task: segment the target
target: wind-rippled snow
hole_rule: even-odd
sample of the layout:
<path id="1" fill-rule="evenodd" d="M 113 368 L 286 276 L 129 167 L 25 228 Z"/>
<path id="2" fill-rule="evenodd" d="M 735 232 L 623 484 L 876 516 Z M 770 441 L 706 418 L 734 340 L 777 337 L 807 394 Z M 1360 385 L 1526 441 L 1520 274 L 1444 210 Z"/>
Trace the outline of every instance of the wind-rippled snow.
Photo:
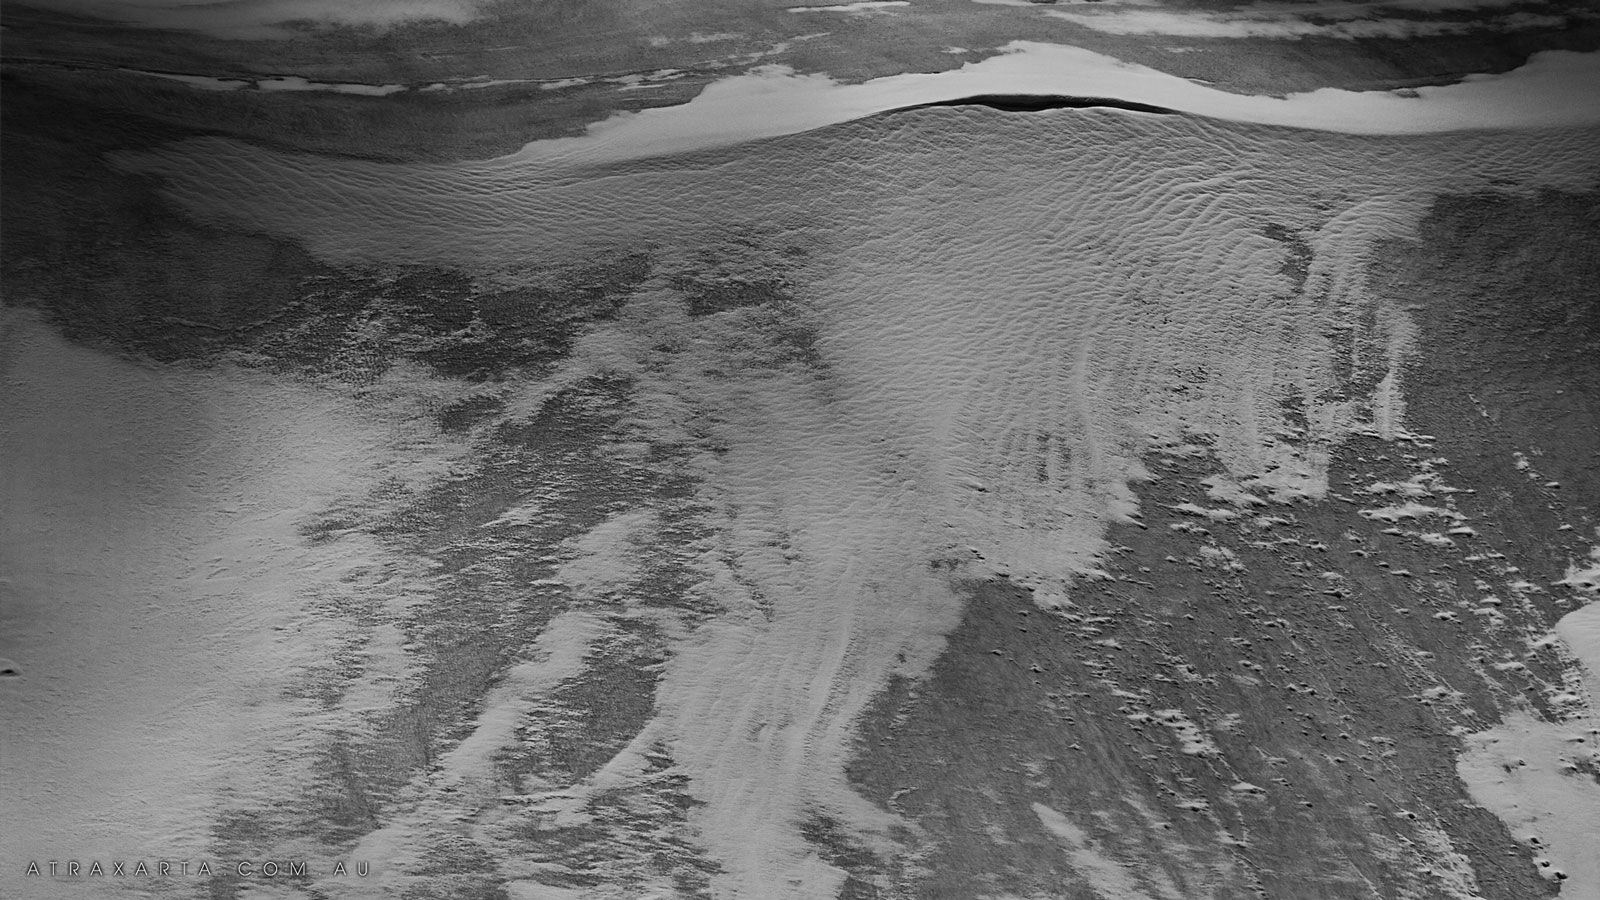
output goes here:
<path id="1" fill-rule="evenodd" d="M 716 895 L 748 898 L 833 897 L 844 876 L 803 839 L 798 822 L 817 810 L 879 845 L 893 819 L 853 793 L 843 775 L 855 718 L 891 675 L 922 672 L 961 613 L 959 594 L 930 560 L 956 560 L 960 576 L 1008 575 L 1048 606 L 1069 603 L 1073 579 L 1096 572 L 1109 521 L 1138 520 L 1134 491 L 1146 453 L 1207 442 L 1242 488 L 1315 498 L 1325 492 L 1327 450 L 1352 432 L 1392 434 L 1404 426 L 1402 359 L 1412 337 L 1402 310 L 1381 310 L 1390 352 L 1359 364 L 1385 376 L 1377 396 L 1342 395 L 1343 330 L 1372 305 L 1362 272 L 1374 241 L 1406 237 L 1436 195 L 1457 191 L 1592 187 L 1594 132 L 1581 130 L 1401 138 L 1360 137 L 1107 112 L 1022 117 L 975 109 L 920 110 L 684 159 L 558 170 L 534 162 L 405 167 L 287 155 L 208 138 L 122 160 L 129 168 L 163 177 L 171 198 L 197 218 L 291 236 L 334 263 L 440 263 L 485 273 L 528 264 L 568 264 L 616 249 L 687 255 L 737 239 L 802 247 L 793 278 L 815 318 L 817 366 L 710 373 L 733 358 L 694 343 L 704 328 L 667 303 L 638 301 L 579 340 L 568 371 L 613 373 L 636 379 L 642 436 L 683 434 L 690 411 L 714 419 L 726 451 L 697 459 L 703 494 L 739 579 L 708 580 L 726 612 L 676 638 L 645 732 L 594 780 L 626 785 L 646 747 L 665 745 L 701 803 L 691 818 L 712 861 Z M 1268 236 L 1270 225 L 1301 236 L 1314 253 L 1303 284 L 1284 270 L 1285 246 Z M 694 347 L 666 366 L 648 357 L 665 334 Z M 276 402 L 252 398 L 213 415 L 232 423 Z M 281 465 L 329 471 L 300 452 Z M 173 660 L 211 660 L 184 646 L 172 647 Z M 224 498 L 197 497 L 198 510 L 216 510 Z M 491 715 L 520 701 L 496 694 Z M 276 721 L 292 731 L 296 713 L 282 709 Z"/>

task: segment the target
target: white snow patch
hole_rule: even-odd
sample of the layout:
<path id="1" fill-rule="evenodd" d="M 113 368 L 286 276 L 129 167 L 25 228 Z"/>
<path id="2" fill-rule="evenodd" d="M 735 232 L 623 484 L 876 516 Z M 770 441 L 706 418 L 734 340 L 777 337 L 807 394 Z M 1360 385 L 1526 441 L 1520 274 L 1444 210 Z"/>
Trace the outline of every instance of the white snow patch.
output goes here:
<path id="1" fill-rule="evenodd" d="M 1600 593 L 1600 547 L 1594 547 L 1591 551 L 1587 564 L 1581 563 L 1569 565 L 1563 578 L 1554 584 L 1565 585 L 1587 593 Z"/>
<path id="2" fill-rule="evenodd" d="M 1552 704 L 1578 710 L 1564 722 L 1548 723 L 1519 710 L 1497 727 L 1469 736 L 1457 768 L 1473 799 L 1503 820 L 1515 836 L 1529 845 L 1543 876 L 1558 881 L 1557 872 L 1566 875 L 1561 896 L 1591 899 L 1600 898 L 1600 858 L 1593 851 L 1600 843 L 1600 784 L 1574 764 L 1600 765 L 1600 720 L 1593 705 L 1600 697 L 1600 604 L 1591 604 L 1568 614 L 1556 624 L 1555 633 L 1580 664 L 1585 697 L 1569 692 L 1552 697 Z M 1496 668 L 1521 666 L 1512 662 Z"/>
<path id="3" fill-rule="evenodd" d="M 383 827 L 367 834 L 349 854 L 349 858 L 383 861 L 367 878 L 357 879 L 335 876 L 324 866 L 316 888 L 347 897 L 388 897 L 400 894 L 412 877 L 404 873 L 407 864 L 421 860 L 426 850 L 417 841 L 430 825 L 446 821 L 469 819 L 509 793 L 494 767 L 497 754 L 516 745 L 516 729 L 540 699 L 564 681 L 581 674 L 589 647 L 606 630 L 605 622 L 592 613 L 573 610 L 551 620 L 537 640 L 530 659 L 514 666 L 486 696 L 472 732 L 441 758 L 436 766 L 416 779 L 408 792 L 413 798 L 409 809 L 390 812 Z"/>
<path id="4" fill-rule="evenodd" d="M 558 90 L 585 85 L 591 83 L 594 79 L 578 77 L 558 79 L 541 83 L 539 89 L 545 91 L 554 90 Z"/>
<path id="5" fill-rule="evenodd" d="M 888 8 L 907 7 L 912 4 L 907 0 L 860 0 L 853 3 L 816 6 L 800 6 L 787 8 L 790 13 L 815 12 L 868 13 Z"/>
<path id="6" fill-rule="evenodd" d="M 1137 870 L 1114 859 L 1097 850 L 1094 842 L 1087 833 L 1051 807 L 1033 802 L 1032 809 L 1046 829 L 1061 841 L 1073 866 L 1090 884 L 1095 891 L 1118 900 L 1156 900 L 1140 882 Z M 1178 900 L 1174 895 L 1162 890 L 1159 896 L 1163 900 Z"/>
<path id="7" fill-rule="evenodd" d="M 1508 716 L 1500 726 L 1468 736 L 1456 767 L 1473 800 L 1498 816 L 1518 839 L 1528 844 L 1541 874 L 1553 881 L 1565 876 L 1562 896 L 1591 899 L 1600 898 L 1600 858 L 1593 851 L 1600 843 L 1600 787 L 1592 777 L 1570 767 L 1580 757 L 1593 764 L 1600 761 L 1594 748 L 1600 733 L 1593 720 L 1552 724 L 1520 711 Z"/>
<path id="8" fill-rule="evenodd" d="M 1206 545 L 1198 548 L 1199 555 L 1205 563 L 1227 569 L 1231 571 L 1245 571 L 1245 566 L 1237 560 L 1236 554 L 1230 548 Z"/>
<path id="9" fill-rule="evenodd" d="M 1210 737 L 1180 709 L 1165 709 L 1154 711 L 1153 716 L 1156 721 L 1172 730 L 1180 742 L 1180 749 L 1183 754 L 1206 757 L 1215 757 L 1220 755 L 1220 751 Z"/>
<path id="10" fill-rule="evenodd" d="M 1433 482 L 1439 478 L 1435 472 L 1421 472 L 1402 482 L 1375 482 L 1361 489 L 1366 493 L 1381 495 L 1395 494 L 1404 497 L 1418 497 L 1431 496 L 1434 492 Z"/>
<path id="11" fill-rule="evenodd" d="M 131 69 L 121 69 L 123 72 L 168 80 L 182 83 L 201 90 L 217 92 L 234 91 L 253 86 L 253 82 L 245 79 L 236 79 L 176 73 L 153 72 Z"/>
<path id="12" fill-rule="evenodd" d="M 1230 503 L 1238 507 L 1243 508 L 1266 505 L 1266 501 L 1244 489 L 1235 481 L 1223 475 L 1213 475 L 1200 482 L 1205 487 L 1208 498 L 1216 501 Z"/>
<path id="13" fill-rule="evenodd" d="M 1459 513 L 1449 509 L 1424 505 L 1411 501 L 1405 503 L 1378 508 L 1358 510 L 1358 514 L 1366 518 L 1379 521 L 1394 522 L 1431 517 L 1438 517 L 1461 521 L 1464 517 Z"/>
<path id="14" fill-rule="evenodd" d="M 1565 615 L 1553 629 L 1582 667 L 1591 705 L 1600 703 L 1600 603 L 1592 603 Z"/>
<path id="15" fill-rule="evenodd" d="M 1212 521 L 1228 521 L 1238 518 L 1240 514 L 1234 510 L 1217 508 L 1206 508 L 1188 501 L 1171 506 L 1175 511 L 1206 518 Z"/>
<path id="16" fill-rule="evenodd" d="M 1391 368 L 1375 388 L 1372 402 L 1374 424 L 1379 436 L 1384 440 L 1393 440 L 1398 432 L 1403 430 L 1402 421 L 1404 410 L 1404 403 L 1400 393 L 1398 369 Z"/>
<path id="17" fill-rule="evenodd" d="M 647 540 L 656 516 L 649 510 L 638 510 L 621 514 L 602 523 L 570 543 L 572 558 L 562 564 L 556 572 L 556 579 L 572 587 L 583 596 L 598 599 L 616 598 L 640 572 L 638 556 L 639 542 Z"/>

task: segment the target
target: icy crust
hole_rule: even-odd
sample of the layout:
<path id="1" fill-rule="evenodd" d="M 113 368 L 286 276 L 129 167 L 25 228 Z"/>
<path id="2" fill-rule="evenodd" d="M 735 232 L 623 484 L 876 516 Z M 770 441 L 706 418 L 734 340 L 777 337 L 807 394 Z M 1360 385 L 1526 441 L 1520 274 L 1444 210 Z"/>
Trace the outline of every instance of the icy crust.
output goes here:
<path id="1" fill-rule="evenodd" d="M 1098 574 L 1109 521 L 1139 521 L 1131 483 L 1150 476 L 1139 460 L 1152 453 L 1214 453 L 1227 471 L 1207 492 L 1233 514 L 1324 496 L 1328 450 L 1352 433 L 1405 437 L 1403 359 L 1412 336 L 1402 312 L 1380 307 L 1373 314 L 1388 350 L 1364 360 L 1354 333 L 1373 306 L 1361 273 L 1373 241 L 1405 236 L 1438 192 L 1590 184 L 1590 131 L 1405 140 L 1324 136 L 1106 113 L 1021 119 L 987 111 L 927 110 L 694 159 L 551 175 L 535 165 L 387 166 L 282 155 L 218 141 L 198 141 L 126 162 L 165 179 L 171 196 L 196 215 L 298 237 L 333 262 L 444 262 L 492 276 L 502 266 L 568 262 L 607 248 L 644 249 L 662 273 L 694 272 L 708 260 L 783 257 L 797 299 L 792 321 L 763 323 L 738 310 L 693 313 L 666 274 L 643 285 L 613 321 L 592 326 L 548 382 L 518 383 L 529 415 L 561 385 L 600 375 L 632 382 L 635 439 L 689 448 L 715 549 L 696 562 L 712 617 L 673 631 L 651 722 L 607 767 L 558 794 L 525 784 L 503 799 L 580 822 L 593 796 L 644 784 L 660 747 L 696 802 L 688 820 L 714 871 L 713 894 L 746 898 L 833 898 L 845 878 L 801 832 L 809 816 L 826 815 L 860 845 L 892 854 L 891 817 L 856 795 L 843 777 L 855 718 L 891 675 L 923 673 L 959 616 L 961 580 L 1004 576 L 1033 590 L 1040 606 L 1069 605 L 1073 580 Z M 541 668 L 492 695 L 472 745 L 410 788 L 414 813 L 399 810 L 373 840 L 404 861 L 416 822 L 447 809 L 478 822 L 475 795 L 457 790 L 505 734 L 501 717 L 534 702 L 550 676 Z M 640 519 L 611 522 L 580 542 L 563 577 L 600 600 Z M 505 838 L 503 870 L 519 892 L 539 896 L 538 870 Z M 1298 235 L 1313 251 L 1303 279 L 1285 271 L 1286 249 L 1267 225 Z M 780 325 L 801 327 L 801 351 L 777 360 L 768 341 Z M 1193 724 L 1162 709 L 1163 723 L 1202 755 L 1210 749 Z"/>

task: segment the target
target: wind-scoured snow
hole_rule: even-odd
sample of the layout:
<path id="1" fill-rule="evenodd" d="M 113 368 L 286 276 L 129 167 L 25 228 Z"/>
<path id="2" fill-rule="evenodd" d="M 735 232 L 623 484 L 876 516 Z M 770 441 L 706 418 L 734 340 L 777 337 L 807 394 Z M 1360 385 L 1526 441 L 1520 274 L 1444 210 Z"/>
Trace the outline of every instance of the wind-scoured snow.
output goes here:
<path id="1" fill-rule="evenodd" d="M 431 771 L 415 780 L 408 790 L 405 812 L 390 819 L 383 827 L 364 836 L 351 855 L 356 859 L 382 861 L 371 877 L 354 880 L 334 876 L 331 864 L 321 865 L 317 871 L 324 877 L 318 887 L 340 897 L 393 897 L 406 890 L 409 880 L 405 872 L 427 856 L 421 836 L 427 827 L 441 822 L 483 820 L 483 825 L 491 825 L 494 817 L 480 815 L 484 809 L 494 813 L 505 789 L 494 767 L 495 758 L 516 746 L 518 726 L 535 707 L 535 702 L 562 682 L 579 674 L 591 644 L 605 629 L 598 617 L 586 612 L 569 612 L 551 621 L 536 642 L 530 659 L 513 667 L 485 699 L 471 733 L 446 754 Z"/>
<path id="2" fill-rule="evenodd" d="M 1368 292 L 1364 267 L 1376 242 L 1404 238 L 1440 192 L 1593 186 L 1593 130 L 1371 138 L 1105 111 L 1022 117 L 984 109 L 927 109 L 687 158 L 558 170 L 527 155 L 481 164 L 402 166 L 289 155 L 208 138 L 122 159 L 126 167 L 161 177 L 170 198 L 198 219 L 292 236 L 332 263 L 444 263 L 489 278 L 521 265 L 572 265 L 621 251 L 647 253 L 656 269 L 611 319 L 589 325 L 551 375 L 515 375 L 509 416 L 532 417 L 559 386 L 598 376 L 631 384 L 630 440 L 685 448 L 709 548 L 693 562 L 712 615 L 672 631 L 649 722 L 608 764 L 558 792 L 509 794 L 560 821 L 582 821 L 593 798 L 644 783 L 662 752 L 695 802 L 686 817 L 708 861 L 713 895 L 757 899 L 835 897 L 845 877 L 802 832 L 803 822 L 820 815 L 858 845 L 893 851 L 896 817 L 855 794 L 844 775 L 860 713 L 892 676 L 925 673 L 961 613 L 960 580 L 1003 577 L 1032 591 L 1040 607 L 1070 605 L 1075 580 L 1099 574 L 1110 522 L 1139 523 L 1135 490 L 1150 454 L 1208 448 L 1225 471 L 1206 491 L 1227 508 L 1194 507 L 1200 517 L 1323 497 L 1330 449 L 1353 434 L 1404 436 L 1403 382 L 1391 376 L 1414 340 L 1405 312 L 1379 303 Z M 1578 71 L 1590 57 L 1543 56 L 1520 73 L 1423 96 L 1303 101 L 1234 97 L 1266 120 L 1461 128 L 1482 99 Z M 558 579 L 594 604 L 622 601 L 632 545 L 655 521 L 644 513 L 616 515 L 574 541 Z M 691 312 L 680 285 L 724 257 L 742 278 L 779 271 L 791 300 L 772 320 L 738 309 Z M 689 129 L 705 113 L 857 94 L 817 81 L 769 74 L 678 114 Z M 511 681 L 475 719 L 477 742 L 449 763 L 460 770 L 506 740 L 505 717 L 549 681 Z M 1157 75 L 1060 49 L 1036 52 L 1135 89 Z M 314 473 L 280 493 L 294 510 L 327 470 L 302 447 L 277 465 Z M 351 432 L 342 407 L 319 418 L 295 409 L 311 447 Z M 1298 235 L 1314 252 L 1303 280 L 1284 272 L 1286 249 L 1269 226 Z M 135 572 L 166 571 L 137 559 L 141 543 L 83 525 Z M 1473 124 L 1540 124 L 1554 110 L 1512 103 Z M 1203 757 L 1210 744 L 1184 712 L 1161 711 L 1176 739 Z M 470 803 L 442 804 L 433 781 L 417 782 L 417 810 L 449 809 L 475 821 Z M 212 416 L 227 425 L 291 401 L 255 397 Z M 1371 311 L 1383 354 L 1362 360 L 1351 330 Z M 406 821 L 372 840 L 404 860 L 414 854 Z M 1373 513 L 1445 520 L 1449 511 L 1408 501 Z M 592 159 L 627 160 L 651 139 L 646 128 Z M 211 651 L 180 643 L 170 649 L 182 666 L 218 665 Z M 1342 394 L 1344 367 L 1369 375 L 1376 392 Z M 200 522 L 230 501 L 203 495 L 182 514 Z M 997 71 L 1026 80 L 1029 53 L 1002 55 Z M 74 609 L 69 581 L 51 575 L 47 602 Z M 351 437 L 373 459 L 338 478 L 359 480 L 390 457 Z M 371 405 L 417 405 L 401 383 Z M 862 111 L 918 93 L 860 94 Z M 517 507 L 499 521 L 508 528 L 534 519 L 536 509 Z M 321 646 L 311 634 L 296 638 L 294 664 Z M 533 880 L 537 864 L 510 860 L 505 874 Z M 837 121 L 831 98 L 805 128 Z M 108 780 L 109 756 L 78 761 Z M 41 384 L 67 376 L 33 359 Z M 264 609 L 293 610 L 287 593 L 262 601 Z M 285 537 L 281 553 L 319 556 Z M 145 428 L 113 419 L 112 435 Z M 779 337 L 794 353 L 775 360 Z"/>
<path id="3" fill-rule="evenodd" d="M 313 547 L 299 530 L 309 517 L 386 479 L 427 481 L 440 475 L 448 458 L 402 415 L 362 409 L 344 398 L 251 371 L 194 372 L 139 365 L 69 344 L 27 312 L 0 311 L 0 359 L 4 359 L 0 438 L 7 469 L 0 479 L 0 571 L 4 572 L 0 652 L 15 661 L 21 676 L 0 683 L 7 766 L 3 852 L 8 859 L 209 860 L 215 815 L 223 804 L 294 795 L 313 750 L 337 732 L 359 733 L 371 708 L 386 707 L 410 671 L 389 623 L 429 593 L 426 572 L 361 535 Z M 305 678 L 335 654 L 356 646 L 369 660 L 343 707 L 329 709 L 301 691 Z M 119 892 L 119 881 L 28 878 L 10 895 L 84 897 Z M 338 607 L 355 598 L 365 616 L 340 614 Z"/>
<path id="4" fill-rule="evenodd" d="M 1143 883 L 1150 873 L 1140 873 L 1138 869 L 1096 852 L 1094 843 L 1087 834 L 1058 811 L 1042 804 L 1034 803 L 1032 808 L 1046 829 L 1061 841 L 1076 868 L 1098 895 L 1127 900 L 1175 900 L 1178 896 L 1170 884 L 1157 883 L 1151 891 Z"/>

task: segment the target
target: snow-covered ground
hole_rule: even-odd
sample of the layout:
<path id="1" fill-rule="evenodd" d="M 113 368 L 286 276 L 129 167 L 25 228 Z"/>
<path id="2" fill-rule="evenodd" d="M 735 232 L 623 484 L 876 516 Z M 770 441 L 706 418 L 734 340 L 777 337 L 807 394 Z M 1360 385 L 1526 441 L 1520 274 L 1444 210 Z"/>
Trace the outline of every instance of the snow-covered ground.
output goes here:
<path id="1" fill-rule="evenodd" d="M 0 312 L 1 421 L 0 530 L 0 654 L 14 661 L 21 675 L 0 681 L 6 767 L 4 855 L 8 860 L 146 861 L 211 859 L 216 815 L 227 805 L 293 797 L 316 748 L 338 731 L 360 733 L 367 708 L 327 708 L 304 691 L 313 672 L 354 641 L 369 659 L 347 699 L 387 705 L 408 674 L 403 649 L 357 615 L 340 613 L 340 601 L 356 597 L 382 622 L 426 595 L 426 572 L 360 536 L 312 547 L 300 528 L 336 502 L 359 498 L 382 478 L 436 478 L 448 456 L 389 409 L 377 414 L 317 389 L 243 370 L 192 371 L 132 363 L 68 343 L 29 312 Z M 69 882 L 35 878 L 14 882 L 15 896 L 79 897 L 120 888 L 108 879 Z M 6 880 L 24 874 L 7 865 Z"/>
<path id="2" fill-rule="evenodd" d="M 1593 187 L 1592 129 L 1397 138 L 1302 133 L 1263 124 L 1375 133 L 1594 124 L 1600 117 L 1593 95 L 1558 88 L 1594 69 L 1593 56 L 1547 54 L 1516 74 L 1403 96 L 1330 93 L 1287 99 L 1229 96 L 1070 48 L 1027 47 L 947 76 L 903 76 L 853 88 L 772 71 L 715 87 L 689 106 L 641 114 L 486 164 L 395 166 L 292 155 L 211 139 L 121 158 L 129 169 L 163 177 L 171 199 L 201 220 L 277 233 L 336 263 L 442 263 L 490 277 L 515 266 L 570 263 L 599 249 L 647 251 L 666 263 L 785 241 L 818 356 L 814 366 L 774 366 L 749 344 L 764 326 L 731 315 L 690 320 L 662 277 L 642 288 L 615 320 L 588 329 L 550 383 L 600 374 L 634 382 L 638 439 L 685 443 L 698 427 L 718 443 L 691 461 L 722 553 L 699 561 L 719 616 L 673 633 L 652 716 L 634 743 L 578 787 L 501 795 L 482 773 L 514 717 L 582 667 L 574 649 L 601 629 L 581 613 L 562 618 L 494 690 L 466 739 L 412 785 L 408 803 L 364 847 L 391 860 L 418 859 L 417 824 L 515 801 L 580 821 L 589 796 L 641 782 L 648 750 L 665 746 L 697 803 L 690 816 L 719 897 L 833 898 L 844 877 L 800 831 L 805 816 L 824 813 L 866 846 L 888 846 L 893 817 L 854 794 L 843 775 L 856 716 L 893 675 L 925 672 L 961 607 L 942 562 L 958 576 L 1007 575 L 1049 608 L 1070 604 L 1073 580 L 1097 573 L 1110 522 L 1135 522 L 1145 454 L 1208 443 L 1227 470 L 1225 497 L 1323 497 L 1327 449 L 1353 434 L 1405 434 L 1403 361 L 1414 337 L 1402 309 L 1380 309 L 1385 352 L 1355 365 L 1383 375 L 1371 397 L 1334 392 L 1346 347 L 1331 337 L 1371 305 L 1363 267 L 1376 241 L 1404 239 L 1442 191 Z M 297 753 L 386 700 L 382 686 L 362 681 L 360 708 L 323 709 L 285 694 L 354 625 L 306 606 L 323 591 L 376 595 L 389 619 L 428 597 L 426 571 L 357 534 L 313 545 L 297 526 L 387 477 L 422 485 L 459 451 L 416 423 L 417 381 L 363 399 L 238 370 L 150 370 L 65 345 L 28 317 L 9 314 L 6 509 L 17 526 L 5 650 L 25 675 L 1 687 L 22 735 L 12 856 L 46 856 L 66 842 L 79 853 L 200 852 L 221 798 L 285 799 L 295 790 Z M 1019 119 L 984 110 L 926 110 L 794 136 L 891 106 L 1021 88 L 1148 101 L 1254 125 L 1100 111 Z M 582 595 L 606 591 L 648 516 L 597 527 L 560 577 Z M 1038 806 L 1037 817 L 1110 890 L 1128 877 L 1057 810 Z M 374 631 L 369 671 L 403 682 L 406 650 Z M 1269 225 L 1300 237 L 1313 259 L 1298 284 Z M 678 161 L 623 162 L 755 137 L 779 140 Z M 540 896 L 531 865 L 503 864 L 527 896 Z M 794 110 L 794 116 L 745 116 L 753 108 Z M 546 896 L 614 896 L 603 888 Z"/>

